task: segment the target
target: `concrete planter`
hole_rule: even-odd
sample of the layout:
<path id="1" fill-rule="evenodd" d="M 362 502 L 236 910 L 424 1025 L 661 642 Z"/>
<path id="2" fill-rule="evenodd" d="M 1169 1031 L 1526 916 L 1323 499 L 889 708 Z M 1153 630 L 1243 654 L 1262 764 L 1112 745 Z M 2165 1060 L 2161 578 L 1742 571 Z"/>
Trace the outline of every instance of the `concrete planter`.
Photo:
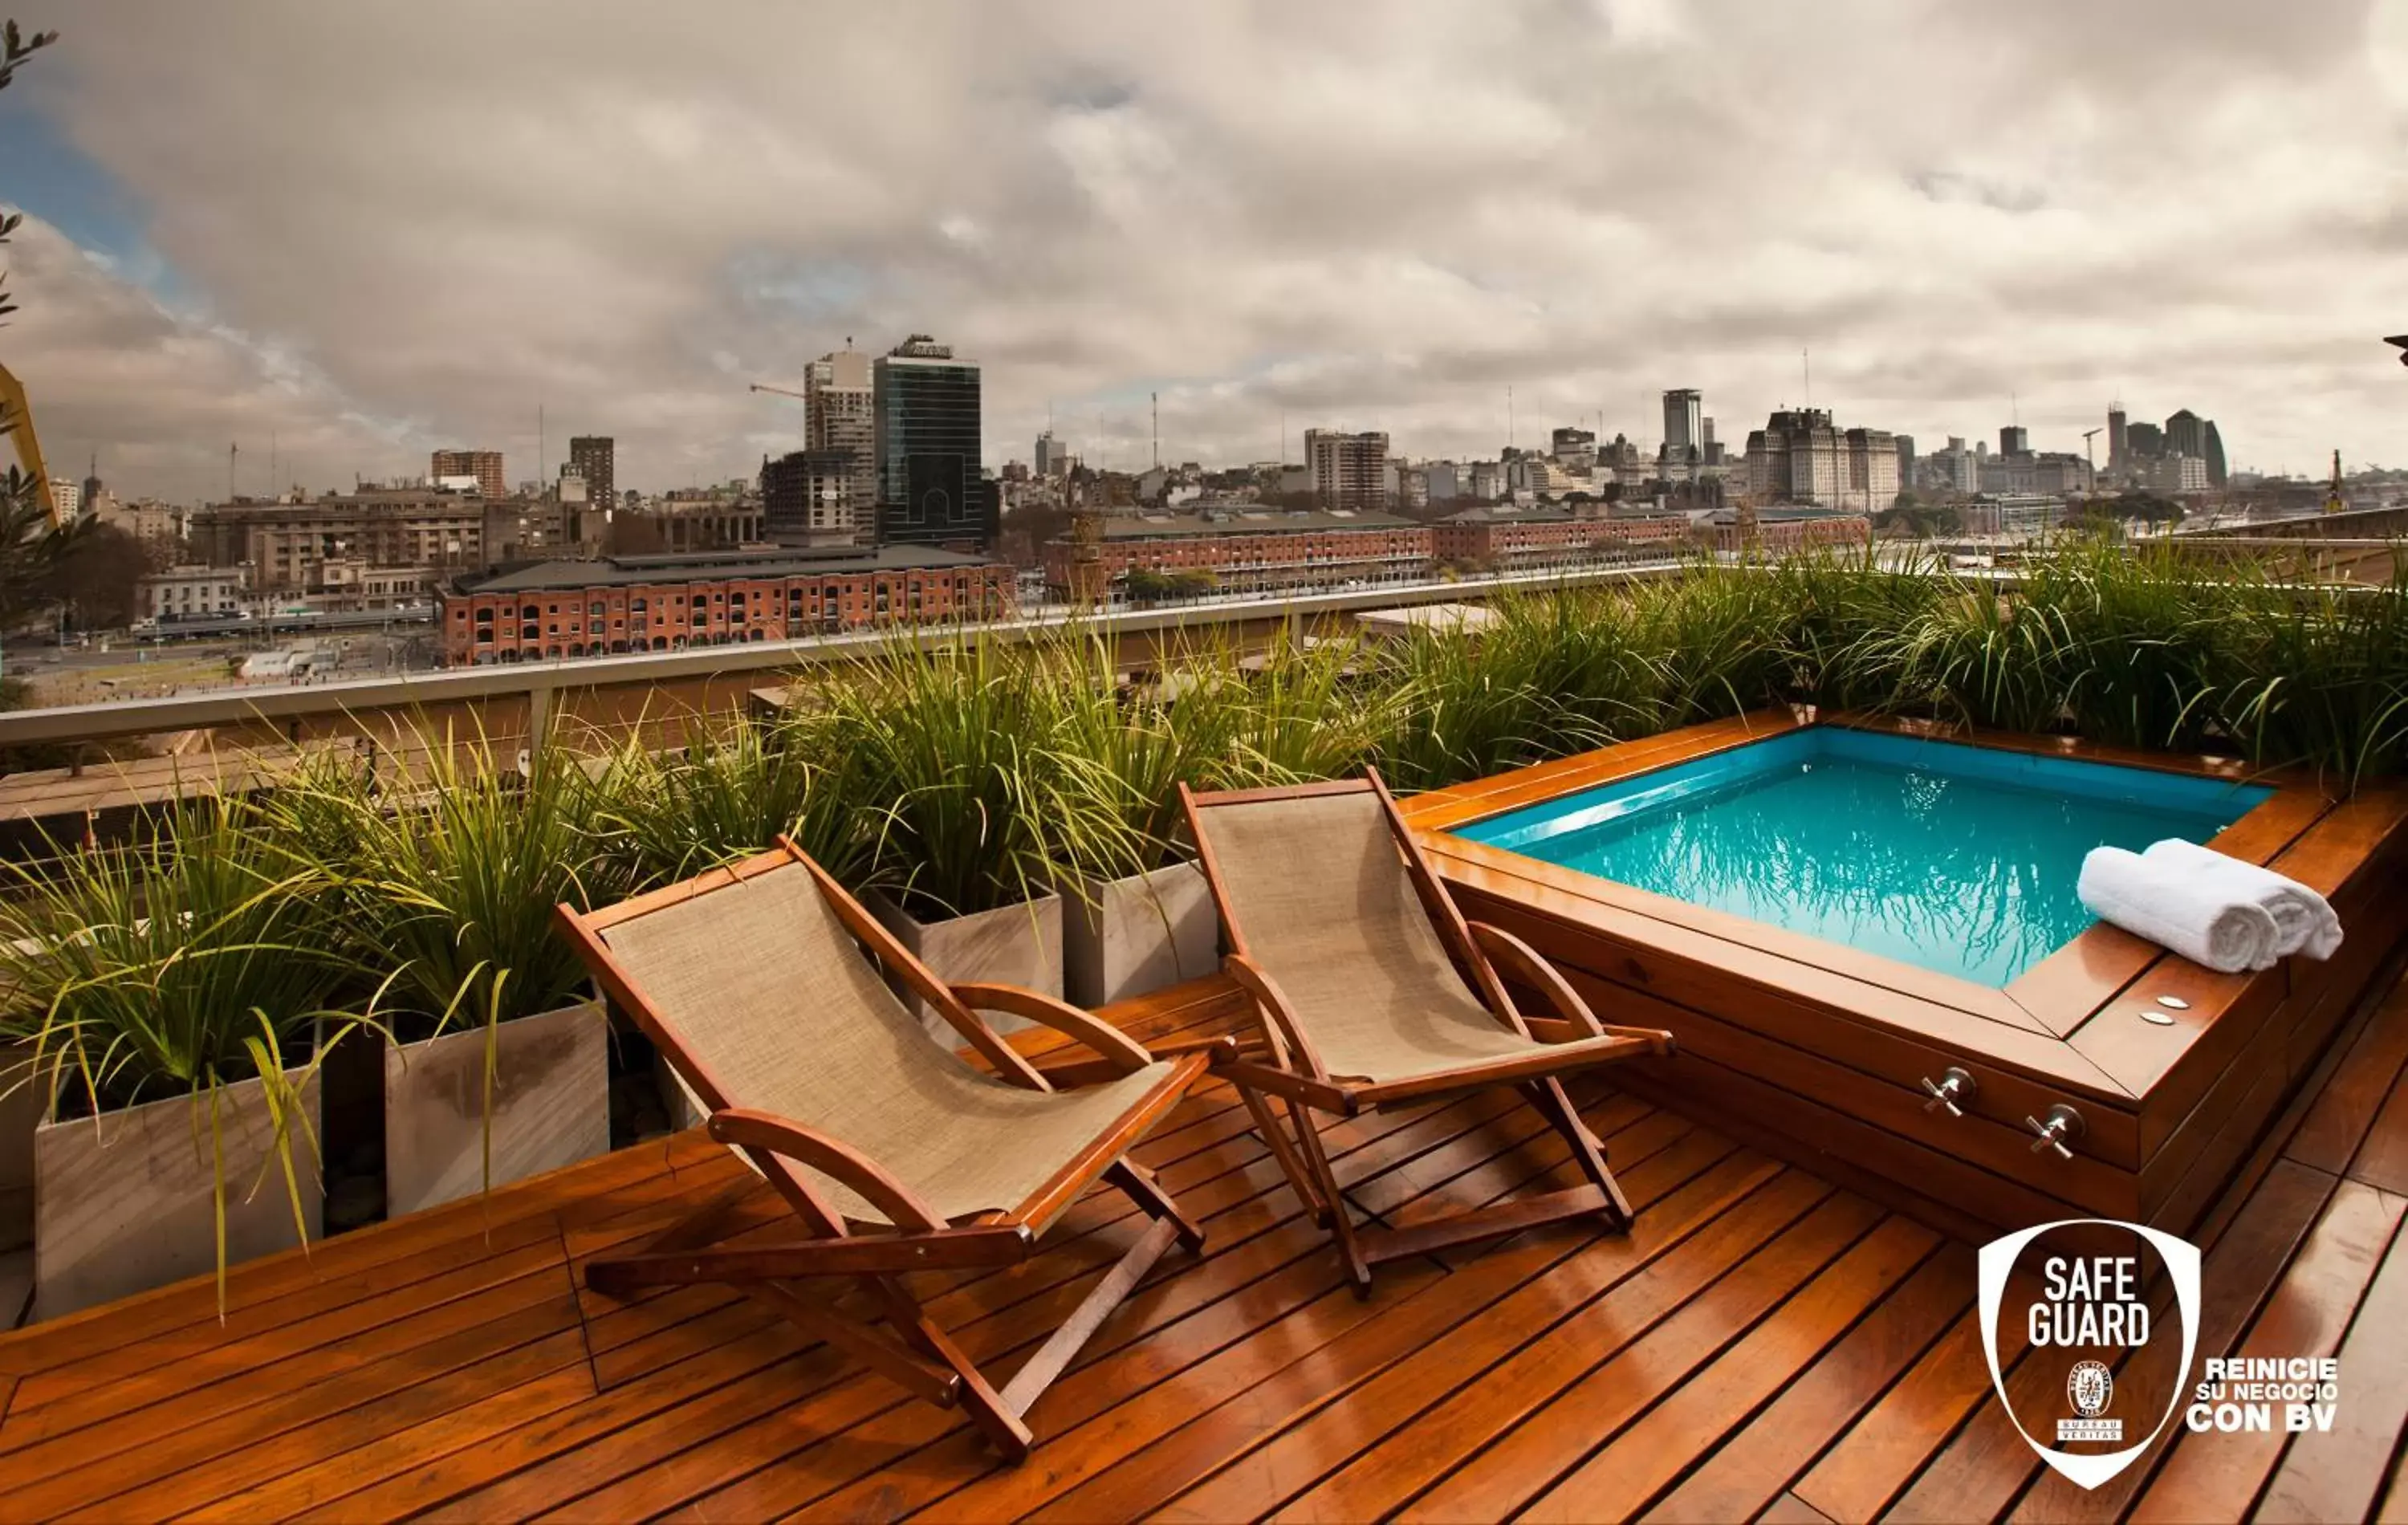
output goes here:
<path id="1" fill-rule="evenodd" d="M 92 1117 L 41 1124 L 35 1131 L 35 1318 L 50 1318 L 216 1269 L 214 1180 L 208 1100 L 176 1097 Z M 222 1087 L 216 1101 L 217 1147 L 224 1156 L 226 1261 L 229 1265 L 292 1247 L 297 1243 L 292 1201 L 274 1144 L 275 1130 L 263 1083 L 256 1078 Z M 323 1200 L 318 1163 L 296 1125 L 291 1144 L 308 1238 L 321 1232 Z M 320 1112 L 318 1079 L 312 1072 L 301 1092 L 314 1132 Z"/>
<path id="2" fill-rule="evenodd" d="M 875 890 L 864 899 L 871 914 L 924 964 L 948 984 L 968 981 L 1012 984 L 1058 998 L 1063 995 L 1063 902 L 1057 895 L 940 921 L 924 923 Z M 917 999 L 904 992 L 905 1001 L 940 1043 L 958 1047 L 958 1036 Z M 998 1033 L 1017 1030 L 1032 1024 L 999 1014 L 982 1014 Z"/>
<path id="3" fill-rule="evenodd" d="M 1078 894 L 1067 898 L 1064 913 L 1066 992 L 1072 1003 L 1090 1009 L 1211 973 L 1219 965 L 1217 916 L 1204 874 L 1193 863 L 1180 863 L 1112 881 L 1081 880 Z"/>
<path id="4" fill-rule="evenodd" d="M 499 1186 L 609 1151 L 608 1022 L 602 1003 L 590 1001 L 502 1023 L 492 1033 L 497 1046 L 491 1119 L 492 1186 Z M 485 1187 L 486 1120 L 484 1085 L 488 1032 L 480 1024 L 414 1043 L 387 1046 L 384 1057 L 386 1208 L 388 1218 L 477 1194 Z"/>

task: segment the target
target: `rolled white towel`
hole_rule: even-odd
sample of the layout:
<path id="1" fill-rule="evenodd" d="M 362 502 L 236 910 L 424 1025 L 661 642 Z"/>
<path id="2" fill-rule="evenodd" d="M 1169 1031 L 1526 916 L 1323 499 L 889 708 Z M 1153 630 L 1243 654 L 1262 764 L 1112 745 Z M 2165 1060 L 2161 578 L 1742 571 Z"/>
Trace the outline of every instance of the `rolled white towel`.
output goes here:
<path id="1" fill-rule="evenodd" d="M 2114 847 L 2099 847 L 2086 855 L 2078 884 L 2079 899 L 2098 917 L 2212 969 L 2226 972 L 2270 968 L 2278 960 L 2279 931 L 2270 911 L 2221 880 Z"/>
<path id="2" fill-rule="evenodd" d="M 2336 914 L 2322 895 L 2286 876 L 2201 845 L 2179 839 L 2167 839 L 2152 844 L 2142 856 L 2150 862 L 2164 862 L 2182 870 L 2213 875 L 2266 908 L 2275 920 L 2283 956 L 2300 953 L 2317 960 L 2329 959 L 2343 942 L 2343 931 Z"/>

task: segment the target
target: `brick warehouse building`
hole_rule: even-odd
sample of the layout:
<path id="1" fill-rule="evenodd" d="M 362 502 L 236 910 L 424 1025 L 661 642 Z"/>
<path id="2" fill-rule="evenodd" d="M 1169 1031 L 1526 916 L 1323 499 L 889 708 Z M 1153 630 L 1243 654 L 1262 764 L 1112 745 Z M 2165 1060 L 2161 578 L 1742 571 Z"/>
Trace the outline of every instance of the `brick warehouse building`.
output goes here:
<path id="1" fill-rule="evenodd" d="M 1220 589 L 1240 592 L 1332 584 L 1352 581 L 1398 581 L 1425 574 L 1432 557 L 1432 531 L 1426 526 L 1383 512 L 1247 511 L 1194 516 L 1147 515 L 1107 520 L 1100 553 L 1103 576 L 1111 582 L 1136 568 L 1167 575 L 1197 570 L 1211 573 Z M 1071 544 L 1066 538 L 1047 543 L 1042 554 L 1048 588 L 1065 596 L 1069 589 Z"/>
<path id="2" fill-rule="evenodd" d="M 1432 526 L 1434 554 L 1442 561 L 1505 570 L 1600 547 L 1686 541 L 1692 527 L 1684 515 L 1613 518 L 1564 507 L 1477 506 L 1448 516 Z"/>
<path id="3" fill-rule="evenodd" d="M 786 640 L 887 624 L 995 619 L 1010 614 L 1015 574 L 1001 562 L 931 548 L 887 547 L 773 552 L 710 552 L 547 562 L 460 580 L 439 599 L 445 666 L 459 667 Z"/>

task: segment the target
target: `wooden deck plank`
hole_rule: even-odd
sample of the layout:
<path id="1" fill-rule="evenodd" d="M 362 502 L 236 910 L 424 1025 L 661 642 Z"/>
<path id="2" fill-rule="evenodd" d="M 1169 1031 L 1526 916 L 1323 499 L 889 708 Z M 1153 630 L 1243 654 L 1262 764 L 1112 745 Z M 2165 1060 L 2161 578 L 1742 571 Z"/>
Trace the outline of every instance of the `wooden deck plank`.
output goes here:
<path id="1" fill-rule="evenodd" d="M 2256 1518 L 2268 1522 L 2314 1522 L 2367 1518 L 2384 1489 L 2386 1458 L 2408 1424 L 2408 1235 L 2395 1232 L 2388 1251 L 2338 1351 L 2344 1394 L 2330 1433 L 2297 1439 L 2258 1504 Z"/>
<path id="2" fill-rule="evenodd" d="M 1195 1414 L 1253 1388 L 1280 1370 L 1383 1313 L 1380 1301 L 1356 1298 L 1346 1284 L 1333 1251 L 1324 1248 L 1263 1286 L 1293 1300 L 1288 1316 L 1255 1327 L 1260 1336 L 1213 1345 L 1209 1355 L 1156 1380 L 1152 1350 L 1135 1347 L 1086 1368 L 1054 1395 L 1057 1421 L 1082 1436 L 1060 1463 L 1040 1472 L 999 1468 L 968 1432 L 956 1428 L 889 1476 L 863 1480 L 814 1501 L 800 1517 L 824 1519 L 889 1518 L 941 1501 L 940 1512 L 969 1518 L 1024 1515 L 1123 1456 L 1156 1442 Z M 1401 1227 L 1525 1190 L 1567 1186 L 1574 1179 L 1568 1154 L 1551 1132 L 1526 1150 L 1496 1155 L 1455 1178 L 1448 1194 L 1413 1195 L 1380 1205 L 1388 1221 Z M 1383 1271 L 1383 1294 L 1392 1302 L 1448 1274 L 1441 1261 L 1425 1259 L 1395 1262 Z M 929 1437 L 925 1415 L 901 1415 L 910 1431 L 897 1440 Z"/>
<path id="3" fill-rule="evenodd" d="M 2200 1349 L 2216 1351 L 2238 1338 L 2299 1241 L 2309 1231 L 2330 1191 L 2330 1179 L 2299 1167 L 2278 1167 L 2225 1238 L 2209 1250 L 2202 1272 L 2207 1294 Z M 1883 1518 L 1894 1521 L 1949 1521 L 2004 1515 L 2042 1465 L 2014 1428 L 2004 1407 L 1992 1402 L 1977 1407 L 1967 1424 Z M 2062 1379 L 2057 1369 L 2026 1359 L 2006 1374 L 2008 1386 L 2021 1412 L 2033 1412 Z M 2129 1470 L 2088 1498 L 2099 1499 L 2134 1477 Z"/>
<path id="4" fill-rule="evenodd" d="M 1398 1518 L 1423 1521 L 1499 1518 L 1515 1512 L 1728 1345 L 1884 1221 L 1886 1215 L 1871 1202 L 1845 1194 L 1833 1194 L 1674 1313 L 1554 1397 L 1543 1408 L 1407 1505 Z"/>
<path id="5" fill-rule="evenodd" d="M 1124 1345 L 1140 1331 L 1174 1319 L 1312 1256 L 1322 1245 L 1319 1231 L 1301 1220 L 1300 1209 L 1267 1163 L 1258 1171 L 1226 1179 L 1242 1190 L 1226 1203 L 1200 1191 L 1182 1198 L 1203 1220 L 1211 1255 L 1207 1266 L 1152 1284 L 1131 1302 L 1126 1316 L 1107 1325 L 1082 1355 L 1087 1363 Z M 852 1440 L 871 1438 L 857 1426 L 877 1421 L 902 1428 L 935 1417 L 939 1433 L 954 1423 L 952 1416 L 913 1416 L 893 1390 L 865 1376 L 860 1379 L 859 1406 L 846 1410 L 845 1423 L 836 1423 L 824 1398 L 803 1404 L 794 1393 L 762 1393 L 761 1414 L 617 1481 L 586 1474 L 578 1479 L 587 1489 L 609 1485 L 577 1500 L 570 1518 L 609 1518 L 658 1511 L 718 1486 L 739 1483 L 762 1460 L 761 1436 L 790 1428 L 807 1413 L 814 1440 L 849 1433 Z M 1338 1156 L 1352 1171 L 1394 1169 L 1421 1152 L 1450 1151 L 1460 1160 L 1512 1137 L 1489 1132 L 1474 1143 L 1492 1114 L 1484 1109 L 1457 1107 L 1421 1116 L 1414 1124 Z M 990 1338 L 1011 1349 L 1024 1348 L 1049 1327 L 1046 1315 L 1067 1311 L 1067 1303 L 1026 1318 L 963 1331 L 974 1354 L 985 1360 Z M 523 1508 L 542 1507 L 547 1479 L 529 1475 L 511 1480 L 507 1498 Z M 786 1469 L 796 1475 L 810 1473 L 830 1488 L 848 1480 L 850 1473 L 817 1474 L 809 1464 Z M 613 1456 L 613 1466 L 645 1460 L 640 1446 L 633 1456 Z"/>
<path id="6" fill-rule="evenodd" d="M 2237 1352 L 2246 1357 L 2331 1355 L 2400 1225 L 2404 1201 L 2353 1182 L 2343 1182 Z M 2207 1521 L 2245 1518 L 2258 1491 L 2275 1469 L 2291 1437 L 2278 1431 L 2182 1433 L 2159 1460 L 2154 1477 L 2126 1518 L 2138 1523 Z M 2037 1512 L 2056 1518 L 2049 1501 L 2034 1499 Z"/>
<path id="7" fill-rule="evenodd" d="M 624 1430 L 673 1406 L 643 1403 L 638 1384 L 622 1384 L 587 1405 L 566 1432 L 541 1429 L 523 1434 L 508 1425 L 472 1448 L 454 1449 L 436 1463 L 395 1477 L 344 1502 L 345 1509 L 378 1514 L 427 1510 L 480 1489 L 494 1489 L 466 1513 L 517 1513 L 503 1501 L 516 1499 L 537 1509 L 589 1490 L 617 1475 L 607 1453 L 554 1468 L 545 1465 L 605 1436 L 615 1441 Z M 899 1392 L 859 1373 L 857 1381 L 843 1381 L 850 1369 L 823 1351 L 813 1351 L 810 1380 L 766 1374 L 767 1362 L 752 1362 L 727 1374 L 728 1381 L 755 1376 L 795 1401 L 819 1397 L 801 1410 L 815 1437 L 841 1433 L 861 1421 L 903 1406 Z M 1030 1330 L 1008 1316 L 978 1324 L 971 1316 L 1004 1313 L 1013 1303 L 997 1293 L 1010 1278 L 998 1274 L 964 1288 L 954 1302 L 932 1303 L 931 1312 L 951 1325 L 975 1359 L 991 1360 L 1050 1331 L 1048 1326 Z M 1154 1302 L 1175 1298 L 1179 1308 L 1226 1289 L 1204 1278 L 1184 1275 L 1149 1292 Z M 1266 1161 L 1257 1161 L 1250 1201 L 1277 1189 L 1279 1177 Z M 1055 1290 L 1063 1313 L 1085 1294 L 1083 1279 Z M 1289 1259 L 1305 1253 L 1312 1241 L 1299 1231 L 1282 1247 Z M 791 1481 L 810 1472 L 789 1457 L 779 1476 Z M 1415 1137 L 1411 1126 L 1384 1137 L 1397 1141 L 1400 1151 Z M 854 1448 L 847 1446 L 838 1460 L 853 1460 Z M 1101 1265 L 1089 1265 L 1083 1274 L 1100 1273 Z"/>
<path id="8" fill-rule="evenodd" d="M 1633 1517 L 1684 1471 L 1684 1445 L 1727 1434 L 1821 1355 L 1858 1319 L 1923 1266 L 1940 1242 L 1936 1233 L 1908 1219 L 1892 1216 L 1799 1289 L 1739 1342 L 1555 1486 L 1517 1518 L 1538 1521 L 1577 1521 Z"/>
<path id="9" fill-rule="evenodd" d="M 1743 1438 L 1726 1431 L 1721 1444 L 1673 1489 L 1648 1506 L 1644 1518 L 1670 1525 L 1751 1518 L 1773 1505 L 1793 1481 L 1965 1312 L 1972 1275 L 1971 1256 L 1960 1245 L 1946 1245 L 1894 1295 L 1885 1299 L 1834 1347 L 1791 1383 L 1761 1414 L 1747 1419 Z M 1658 1465 L 1689 1461 L 1687 1445 L 1666 1443 Z"/>
<path id="10" fill-rule="evenodd" d="M 1511 1245 L 1383 1314 L 1380 1318 L 1279 1374 L 1273 1381 L 1198 1417 L 1178 1432 L 1049 1504 L 1052 1518 L 1131 1518 L 1153 1512 L 1209 1475 L 1243 1502 L 1191 1494 L 1170 1513 L 1188 1518 L 1259 1513 L 1314 1481 L 1334 1463 L 1398 1426 L 1466 1374 L 1534 1336 L 1576 1302 L 1634 1273 L 1714 1218 L 1779 1169 L 1775 1162 L 1736 1154 L 1728 1141 L 1699 1131 L 1684 1139 L 1684 1158 L 1663 1158 L 1672 1175 L 1698 1170 L 1667 1196 L 1657 1196 L 1663 1172 L 1642 1168 L 1627 1173 L 1627 1184 L 1645 1209 L 1629 1236 L 1591 1236 L 1534 1273 L 1530 1244 Z M 1399 1340 L 1399 1336 L 1457 1313 L 1477 1315 L 1427 1336 Z M 1458 1300 L 1510 1284 L 1501 1296 L 1472 1308 Z M 1556 1233 L 1545 1247 L 1564 1248 L 1564 1236 Z"/>
<path id="11" fill-rule="evenodd" d="M 1208 1081 L 1140 1150 L 1209 1230 L 1206 1259 L 1167 1259 L 1032 1413 L 1041 1444 L 1027 1466 L 1006 1469 L 964 1428 L 724 1288 L 677 1288 L 619 1302 L 575 1284 L 583 1257 L 661 1226 L 741 1169 L 708 1141 L 686 1136 L 235 1272 L 235 1303 L 223 1327 L 205 1280 L 0 1339 L 0 1460 L 12 1516 L 267 1518 L 1467 1518 L 1509 1514 L 1833 1521 L 1878 1517 L 2195 1518 L 2332 1518 L 2407 1513 L 2397 1454 L 2408 1416 L 2408 1195 L 2388 1189 L 2408 1116 L 2408 997 L 2397 991 L 2344 1035 L 2207 1214 L 2207 1352 L 2340 1350 L 2344 1393 L 2332 1435 L 2186 1437 L 2093 1495 L 2062 1488 L 2001 1421 L 1971 1321 L 1969 1252 L 1803 1167 L 1772 1159 L 1713 1125 L 1597 1086 L 1581 1096 L 1644 1212 L 1629 1239 L 1566 1227 L 1383 1269 L 1376 1297 L 1358 1302 L 1225 1085 Z M 1492 1095 L 1344 1120 L 1326 1135 L 1359 1207 L 1398 1223 L 1570 1178 L 1562 1144 L 1512 1098 Z M 956 1338 L 1002 1373 L 1092 1287 L 1136 1223 L 1125 1199 L 1102 1191 L 1075 1203 L 1037 1259 L 1010 1271 L 914 1277 Z M 1125 1020 L 1153 1035 L 1223 1030 L 1240 1017 L 1224 982 L 1207 981 L 1129 1008 Z M 778 1223 L 765 1193 L 751 1221 Z"/>

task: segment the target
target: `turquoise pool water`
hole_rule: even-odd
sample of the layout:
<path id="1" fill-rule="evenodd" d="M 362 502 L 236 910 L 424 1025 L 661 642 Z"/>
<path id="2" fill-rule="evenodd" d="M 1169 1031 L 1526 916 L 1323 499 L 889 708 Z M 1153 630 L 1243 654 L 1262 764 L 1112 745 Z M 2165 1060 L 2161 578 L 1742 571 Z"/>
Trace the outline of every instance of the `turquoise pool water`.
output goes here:
<path id="1" fill-rule="evenodd" d="M 2138 850 L 2169 836 L 2204 842 L 2272 794 L 2270 789 L 2145 770 L 1816 726 L 1455 828 L 1455 836 L 1987 985 L 2003 986 L 2094 923 L 2075 893 L 2083 856 L 2100 844 Z"/>

